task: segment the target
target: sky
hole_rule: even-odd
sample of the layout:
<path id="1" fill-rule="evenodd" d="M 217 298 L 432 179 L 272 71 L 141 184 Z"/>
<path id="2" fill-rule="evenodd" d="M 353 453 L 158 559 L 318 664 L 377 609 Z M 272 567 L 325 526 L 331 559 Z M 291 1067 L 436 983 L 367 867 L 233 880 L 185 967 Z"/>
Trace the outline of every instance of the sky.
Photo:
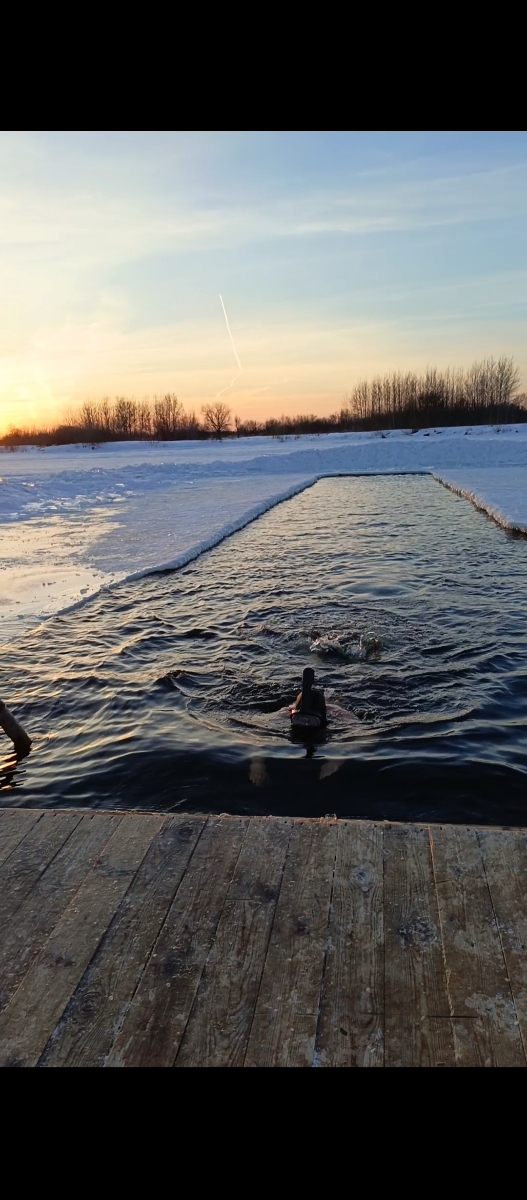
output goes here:
<path id="1" fill-rule="evenodd" d="M 142 398 L 174 391 L 187 409 L 197 411 L 220 395 L 242 419 L 310 412 L 323 415 L 337 410 L 358 380 L 389 370 L 468 365 L 485 356 L 513 355 L 527 389 L 527 132 L 517 131 L 9 131 L 0 133 L 0 432 L 10 425 L 40 427 L 60 418 L 84 399 L 120 395 Z M 234 343 L 230 339 L 220 295 L 223 299 Z"/>

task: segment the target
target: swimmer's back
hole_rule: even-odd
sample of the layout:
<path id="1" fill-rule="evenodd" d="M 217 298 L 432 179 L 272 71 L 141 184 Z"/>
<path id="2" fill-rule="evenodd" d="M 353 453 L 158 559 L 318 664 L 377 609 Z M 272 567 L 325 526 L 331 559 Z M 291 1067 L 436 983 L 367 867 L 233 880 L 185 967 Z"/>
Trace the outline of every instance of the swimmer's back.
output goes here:
<path id="1" fill-rule="evenodd" d="M 309 701 L 307 706 L 302 705 L 303 696 L 302 692 L 299 693 L 295 704 L 295 711 L 304 715 L 308 715 L 317 716 L 324 725 L 327 723 L 327 715 L 325 699 L 323 693 L 316 689 L 312 688 L 309 695 Z"/>

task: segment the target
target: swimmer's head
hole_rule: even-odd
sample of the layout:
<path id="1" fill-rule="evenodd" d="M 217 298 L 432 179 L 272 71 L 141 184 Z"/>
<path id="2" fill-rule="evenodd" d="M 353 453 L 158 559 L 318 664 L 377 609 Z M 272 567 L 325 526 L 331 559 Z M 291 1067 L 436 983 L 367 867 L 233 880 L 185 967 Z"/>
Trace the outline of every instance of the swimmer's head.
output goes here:
<path id="1" fill-rule="evenodd" d="M 308 687 L 312 687 L 315 677 L 314 671 L 311 667 L 304 668 L 303 677 L 303 685 Z"/>

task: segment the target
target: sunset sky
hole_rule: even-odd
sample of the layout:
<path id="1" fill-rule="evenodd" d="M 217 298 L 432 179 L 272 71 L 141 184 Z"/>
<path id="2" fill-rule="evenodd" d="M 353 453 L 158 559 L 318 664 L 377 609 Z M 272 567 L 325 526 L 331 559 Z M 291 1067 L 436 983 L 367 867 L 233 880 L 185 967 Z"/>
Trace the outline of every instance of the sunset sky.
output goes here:
<path id="1" fill-rule="evenodd" d="M 45 425 L 85 398 L 122 394 L 142 398 L 170 390 L 195 411 L 228 386 L 238 369 L 219 298 L 222 294 L 243 373 L 224 397 L 241 417 L 335 411 L 358 379 L 386 370 L 468 364 L 484 356 L 514 355 L 527 390 L 527 136 L 526 132 L 172 131 L 17 131 L 0 133 L 0 432 L 10 425 Z"/>

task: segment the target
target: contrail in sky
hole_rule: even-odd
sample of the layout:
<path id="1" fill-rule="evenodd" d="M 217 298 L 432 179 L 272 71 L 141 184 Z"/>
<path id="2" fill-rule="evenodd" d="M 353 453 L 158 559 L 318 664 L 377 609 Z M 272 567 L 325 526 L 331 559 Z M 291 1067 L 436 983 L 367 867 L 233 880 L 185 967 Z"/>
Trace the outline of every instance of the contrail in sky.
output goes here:
<path id="1" fill-rule="evenodd" d="M 216 399 L 218 399 L 232 388 L 235 382 L 241 377 L 243 370 L 236 348 L 230 326 L 225 306 L 222 295 L 220 294 L 220 300 L 224 314 L 229 335 L 233 351 L 238 365 L 239 371 L 228 386 L 218 393 Z"/>

